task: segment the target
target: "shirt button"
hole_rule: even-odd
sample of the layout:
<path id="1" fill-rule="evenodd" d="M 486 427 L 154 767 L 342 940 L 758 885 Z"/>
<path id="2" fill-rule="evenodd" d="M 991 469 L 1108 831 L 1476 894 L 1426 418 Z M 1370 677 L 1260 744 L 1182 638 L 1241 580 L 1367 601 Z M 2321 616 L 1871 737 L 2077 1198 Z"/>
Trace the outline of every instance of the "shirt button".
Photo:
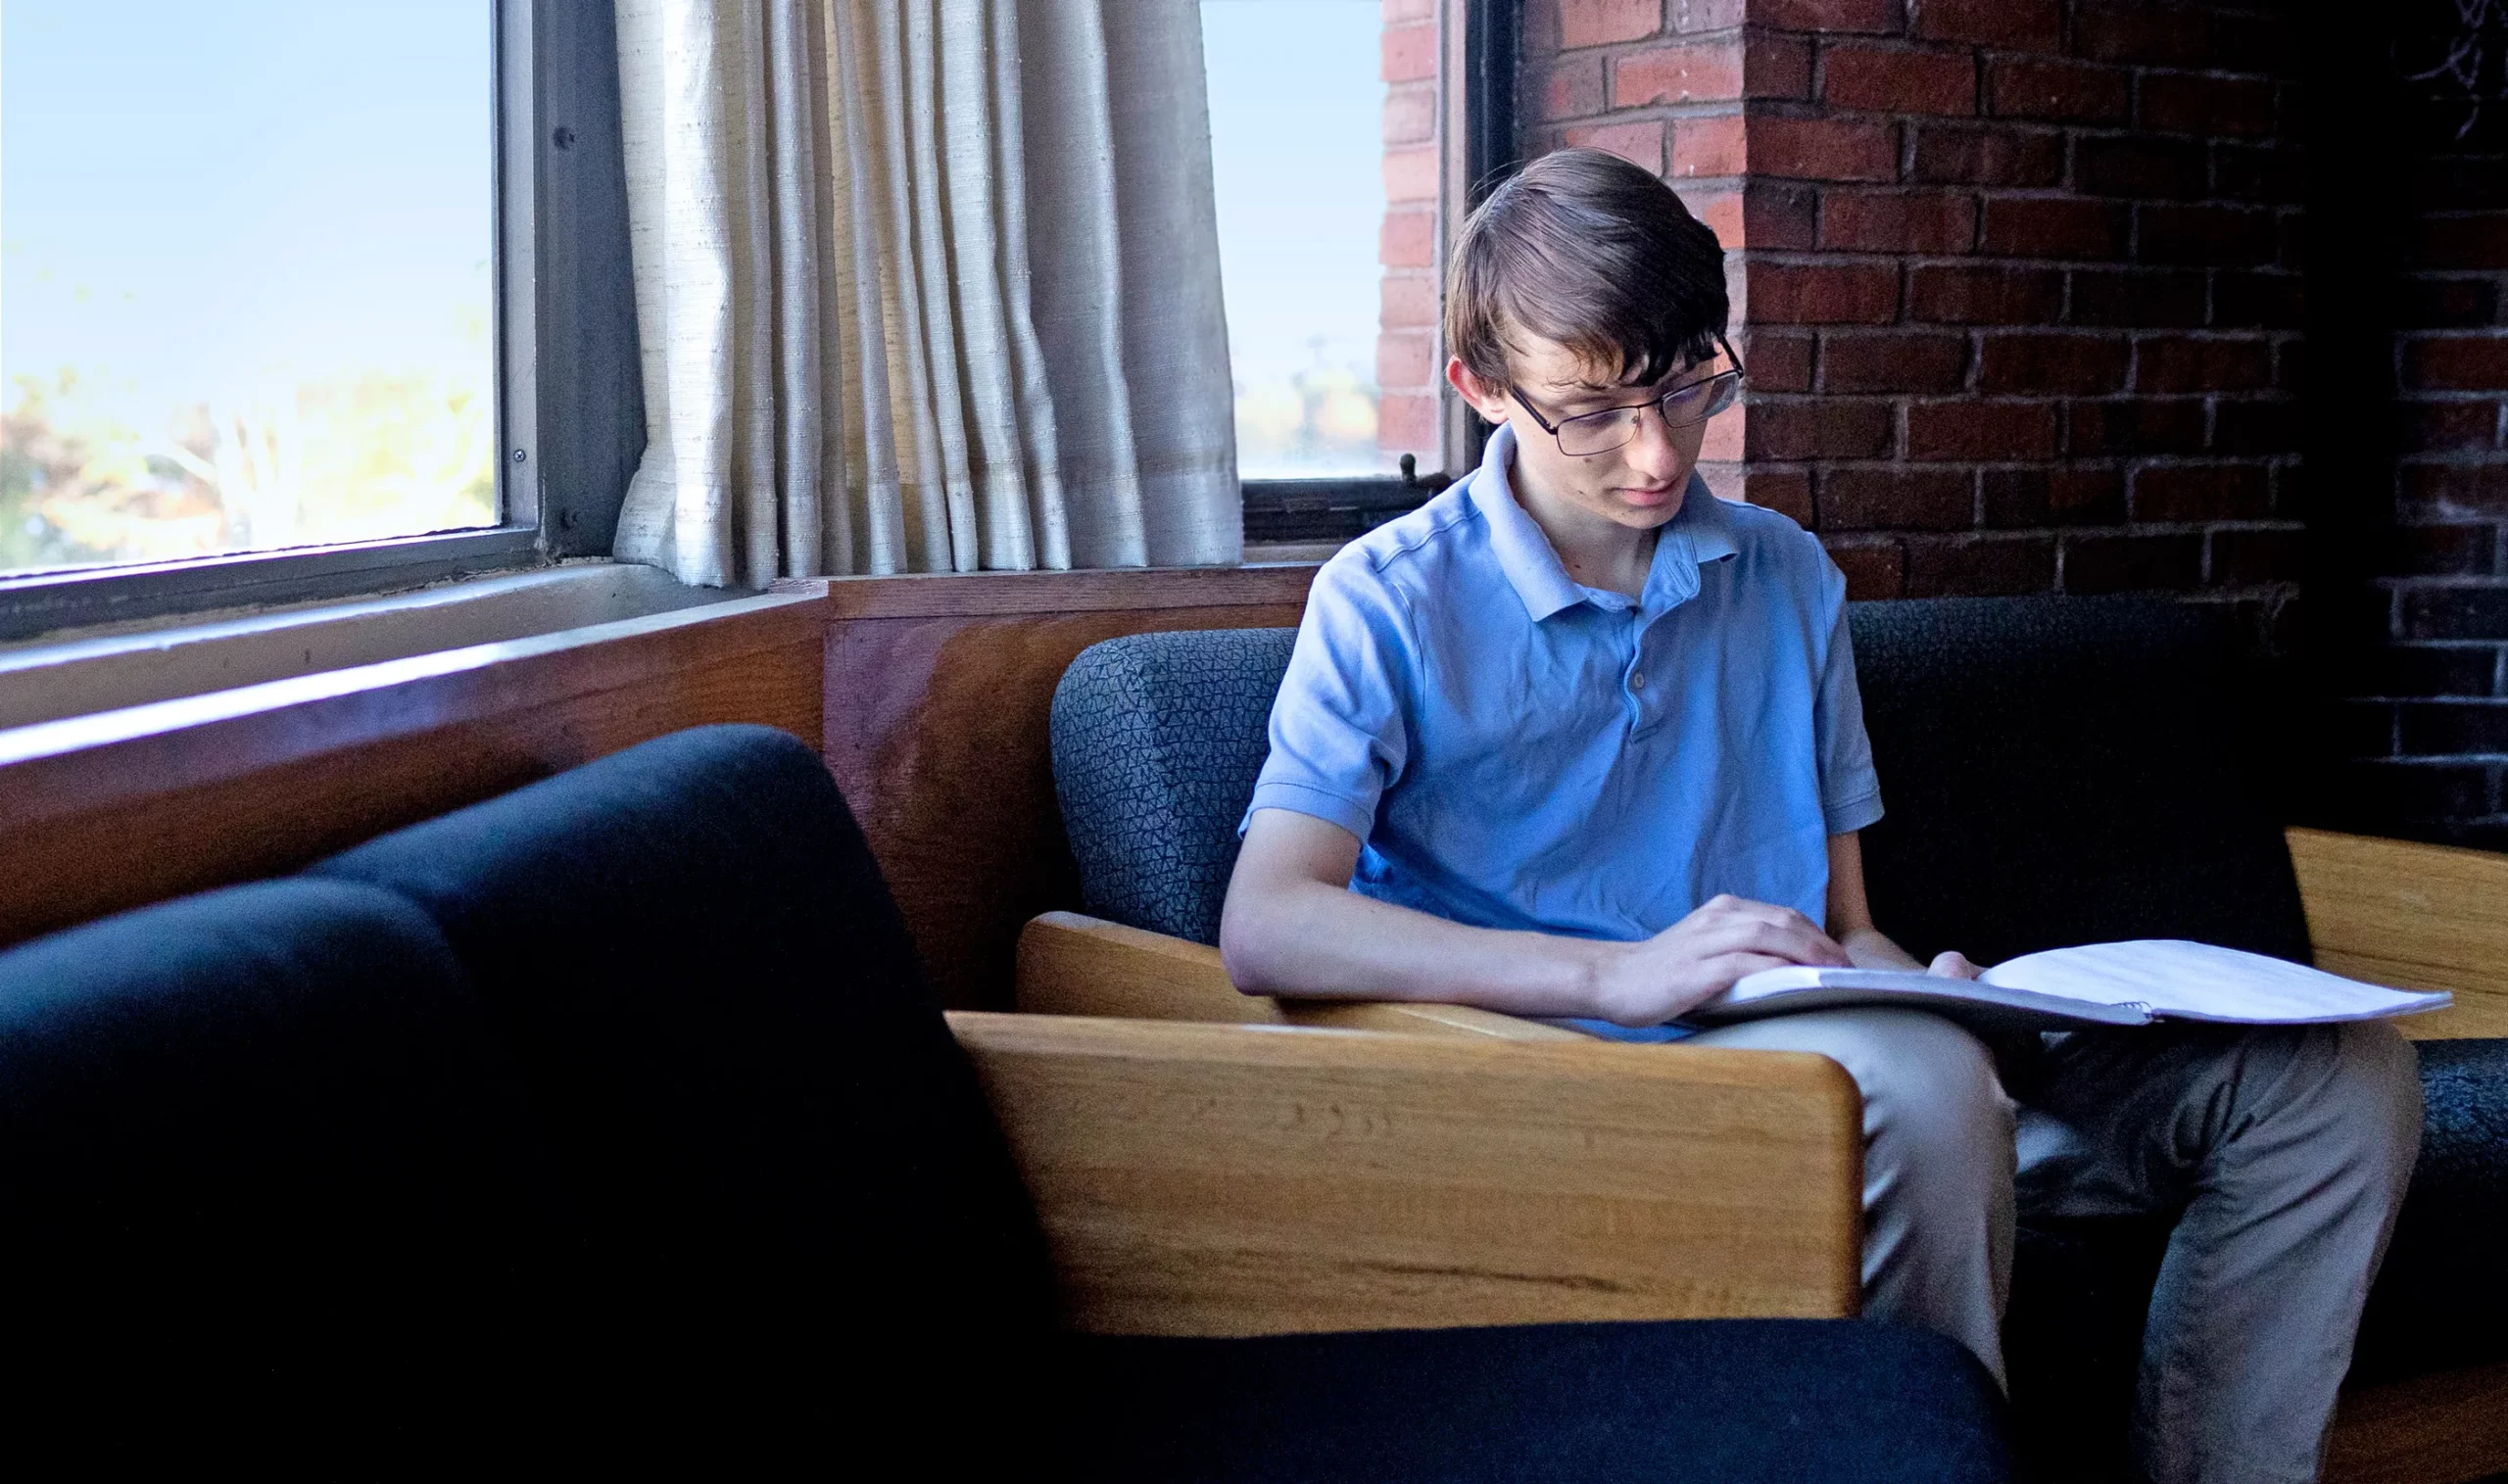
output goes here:
<path id="1" fill-rule="evenodd" d="M 1631 675 L 1629 683 L 1632 690 L 1642 690 L 1646 683 L 1646 676 L 1641 672 L 1635 672 Z"/>

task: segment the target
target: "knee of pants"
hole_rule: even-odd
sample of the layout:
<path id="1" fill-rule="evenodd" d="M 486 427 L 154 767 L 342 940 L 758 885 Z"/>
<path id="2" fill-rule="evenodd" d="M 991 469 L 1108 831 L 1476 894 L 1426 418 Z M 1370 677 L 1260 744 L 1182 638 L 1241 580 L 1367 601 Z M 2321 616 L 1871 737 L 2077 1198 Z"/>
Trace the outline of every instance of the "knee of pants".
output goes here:
<path id="1" fill-rule="evenodd" d="M 2249 1084 L 2269 1090 L 2252 1112 L 2268 1118 L 2296 1117 L 2311 1139 L 2327 1139 L 2388 1171 L 2398 1185 L 2408 1175 L 2418 1150 L 2423 1109 L 2423 1092 L 2413 1044 L 2385 1021 L 2266 1029 L 2241 1037 L 2240 1052 L 2247 1067 Z"/>
<path id="2" fill-rule="evenodd" d="M 2411 1042 L 2388 1022 L 2375 1021 L 2343 1024 L 2328 1028 L 2337 1033 L 2334 1084 L 2360 1141 L 2381 1153 L 2393 1166 L 2398 1182 L 2407 1177 L 2418 1153 L 2424 1109 L 2424 1092 L 2419 1074 L 2418 1055 Z"/>
<path id="3" fill-rule="evenodd" d="M 1877 1026 L 1858 1056 L 1846 1067 L 1864 1094 L 1866 1139 L 1876 1146 L 1891 1146 L 1923 1168 L 1953 1160 L 2008 1179 L 2013 1160 L 2013 1104 L 2002 1088 L 1988 1050 L 1973 1036 L 1942 1018 L 1916 1012 L 1873 1011 Z"/>

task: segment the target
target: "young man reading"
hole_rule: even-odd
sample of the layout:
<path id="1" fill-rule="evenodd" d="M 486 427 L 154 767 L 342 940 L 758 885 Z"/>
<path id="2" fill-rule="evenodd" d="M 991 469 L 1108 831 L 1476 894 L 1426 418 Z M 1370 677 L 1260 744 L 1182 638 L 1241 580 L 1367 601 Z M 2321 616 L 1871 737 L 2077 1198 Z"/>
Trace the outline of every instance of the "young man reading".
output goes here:
<path id="1" fill-rule="evenodd" d="M 1478 470 L 1421 508 L 1352 544 L 1320 571 L 1278 700 L 1221 930 L 1228 969 L 1247 991 L 1445 1001 L 1613 1028 L 1658 1028 L 1750 972 L 1786 964 L 1918 967 L 1869 917 L 1857 834 L 1883 813 L 1849 652 L 1842 577 L 1814 539 L 1772 511 L 1716 501 L 1694 475 L 1705 420 L 1738 393 L 1719 244 L 1659 180 L 1610 155 L 1568 150 L 1538 160 L 1497 190 L 1465 225 L 1449 270 L 1449 379 L 1496 430 Z M 1867 1010 L 1799 1014 L 1695 1034 L 1704 1044 L 1817 1051 L 1845 1066 L 1865 1098 L 1864 1312 L 1953 1335 L 1998 1376 L 2015 1206 L 2056 1217 L 2182 1212 L 2151 1305 L 2134 1427 L 2139 1464 L 2157 1482 L 2313 1479 L 2355 1324 L 2418 1147 L 2420 1093 L 2410 1048 L 2384 1023 L 2226 1033 L 2146 1030 L 2050 1036 L 2026 1107 L 2007 1097 L 1985 1047 L 1950 1023 L 1918 1012 Z M 1930 972 L 1974 975 L 1964 958 L 1945 952 Z"/>

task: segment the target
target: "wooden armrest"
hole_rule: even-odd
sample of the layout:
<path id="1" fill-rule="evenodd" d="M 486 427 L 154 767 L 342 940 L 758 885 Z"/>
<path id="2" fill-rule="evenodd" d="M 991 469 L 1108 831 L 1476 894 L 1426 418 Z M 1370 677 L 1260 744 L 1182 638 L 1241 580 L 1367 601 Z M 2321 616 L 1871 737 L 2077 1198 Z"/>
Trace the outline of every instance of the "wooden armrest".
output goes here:
<path id="1" fill-rule="evenodd" d="M 1026 1013 L 1178 1021 L 1283 1025 L 1528 1041 L 1587 1041 L 1572 1030 L 1465 1006 L 1374 1001 L 1285 1000 L 1242 993 L 1230 982 L 1216 948 L 1074 913 L 1050 912 L 1032 920 L 1022 932 L 1017 951 L 1015 1004 Z"/>
<path id="2" fill-rule="evenodd" d="M 2328 971 L 2398 987 L 2452 990 L 2457 1002 L 2447 1010 L 2398 1020 L 2397 1028 L 2418 1038 L 2508 1035 L 2508 856 L 2483 851 L 2303 829 L 2287 831 L 2316 962 Z"/>
<path id="3" fill-rule="evenodd" d="M 1041 1216 L 1069 1323 L 1092 1332 L 1224 1335 L 1616 1318 L 1852 1316 L 1858 1296 L 1860 1105 L 1854 1083 L 1834 1062 L 1808 1054 L 1599 1043 L 1538 1045 L 1290 1028 L 951 1012 L 950 1026 L 971 1056 Z"/>

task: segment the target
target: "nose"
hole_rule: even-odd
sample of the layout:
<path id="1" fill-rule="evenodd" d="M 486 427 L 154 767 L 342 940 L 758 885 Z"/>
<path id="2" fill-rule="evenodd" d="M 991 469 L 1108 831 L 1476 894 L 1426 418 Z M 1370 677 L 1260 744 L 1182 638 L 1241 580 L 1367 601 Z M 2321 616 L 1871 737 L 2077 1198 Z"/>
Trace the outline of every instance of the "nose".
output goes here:
<path id="1" fill-rule="evenodd" d="M 1655 483 L 1666 481 L 1683 471 L 1686 459 L 1677 442 L 1674 431 L 1664 415 L 1660 405 L 1648 405 L 1637 413 L 1637 424 L 1624 455 L 1630 469 Z"/>

